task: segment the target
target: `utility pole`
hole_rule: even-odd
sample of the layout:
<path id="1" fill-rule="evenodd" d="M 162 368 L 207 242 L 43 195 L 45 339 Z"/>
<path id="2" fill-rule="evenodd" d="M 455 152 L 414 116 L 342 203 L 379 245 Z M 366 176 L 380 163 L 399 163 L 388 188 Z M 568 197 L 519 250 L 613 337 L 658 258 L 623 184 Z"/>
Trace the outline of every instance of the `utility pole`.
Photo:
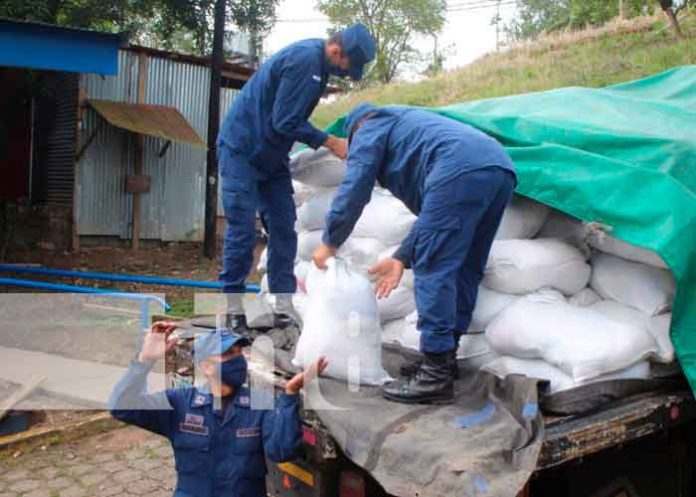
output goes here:
<path id="1" fill-rule="evenodd" d="M 496 16 L 495 20 L 496 32 L 496 51 L 499 51 L 500 45 L 499 39 L 500 31 L 500 20 L 501 22 L 500 13 L 500 0 L 497 0 L 496 5 Z"/>
<path id="2" fill-rule="evenodd" d="M 208 111 L 208 135 L 207 140 L 208 144 L 206 174 L 205 217 L 204 232 L 204 255 L 212 260 L 216 254 L 216 237 L 218 190 L 218 167 L 216 142 L 219 129 L 220 115 L 220 102 L 221 72 L 223 60 L 223 47 L 226 11 L 226 0 L 216 0 L 213 43 L 211 66 L 210 93 Z"/>

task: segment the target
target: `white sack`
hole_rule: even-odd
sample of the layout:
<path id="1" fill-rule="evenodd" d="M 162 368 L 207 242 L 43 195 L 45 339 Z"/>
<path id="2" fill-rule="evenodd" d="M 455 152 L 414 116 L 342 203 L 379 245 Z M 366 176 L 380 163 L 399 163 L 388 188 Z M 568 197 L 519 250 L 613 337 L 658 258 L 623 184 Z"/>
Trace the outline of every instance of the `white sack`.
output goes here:
<path id="1" fill-rule="evenodd" d="M 293 179 L 310 186 L 319 187 L 337 187 L 342 181 L 345 173 L 346 161 L 337 158 L 327 149 L 323 147 L 316 150 L 306 150 L 291 156 L 290 167 L 291 174 Z"/>
<path id="2" fill-rule="evenodd" d="M 331 205 L 333 199 L 337 190 L 329 189 L 320 189 L 308 198 L 300 207 L 297 211 L 297 227 L 298 231 L 322 230 L 324 226 L 325 217 Z"/>
<path id="3" fill-rule="evenodd" d="M 387 298 L 378 299 L 378 306 L 380 318 L 382 323 L 396 319 L 403 318 L 415 311 L 416 305 L 413 291 L 406 287 L 400 285 L 392 291 Z"/>
<path id="4" fill-rule="evenodd" d="M 643 312 L 636 309 L 614 301 L 606 300 L 601 300 L 589 308 L 595 310 L 612 319 L 636 326 L 641 326 L 651 333 L 657 344 L 658 350 L 654 357 L 654 359 L 660 362 L 668 363 L 674 361 L 674 348 L 670 336 L 670 330 L 671 314 L 665 314 L 653 317 Z"/>
<path id="5" fill-rule="evenodd" d="M 625 260 L 615 256 L 598 252 L 592 256 L 592 276 L 590 282 L 590 286 L 605 299 L 614 300 L 638 309 L 651 315 L 656 315 L 669 310 L 675 293 L 675 281 L 670 271 L 652 266 Z"/>
<path id="6" fill-rule="evenodd" d="M 268 248 L 266 245 L 261 253 L 257 267 L 257 271 L 260 273 L 266 272 L 267 268 Z"/>
<path id="7" fill-rule="evenodd" d="M 381 337 L 382 343 L 387 344 L 400 344 L 403 331 L 405 324 L 405 318 L 401 318 L 386 322 L 382 326 L 382 333 Z"/>
<path id="8" fill-rule="evenodd" d="M 472 319 L 468 329 L 469 332 L 481 332 L 485 331 L 487 325 L 503 310 L 521 297 L 513 295 L 496 292 L 480 285 L 478 291 L 478 295 L 475 307 L 472 315 Z"/>
<path id="9" fill-rule="evenodd" d="M 416 350 L 420 350 L 420 333 L 417 328 L 418 315 L 416 311 L 413 312 L 404 319 L 402 331 L 399 343 L 404 347 Z"/>
<path id="10" fill-rule="evenodd" d="M 330 259 L 326 271 L 311 267 L 307 281 L 308 299 L 304 316 L 304 324 L 297 346 L 293 363 L 298 366 L 305 367 L 323 355 L 327 358 L 329 364 L 324 374 L 334 378 L 367 385 L 379 385 L 390 379 L 381 363 L 381 331 L 376 300 L 370 283 L 366 277 L 351 269 L 342 260 Z"/>
<path id="11" fill-rule="evenodd" d="M 594 310 L 582 308 L 536 295 L 531 295 L 516 302 L 500 314 L 487 328 L 486 337 L 493 350 L 501 354 L 530 359 L 543 359 L 561 369 L 576 381 L 584 381 L 625 368 L 648 357 L 657 352 L 657 345 L 651 334 L 642 327 L 630 325 L 613 320 Z"/>
<path id="12" fill-rule="evenodd" d="M 518 195 L 514 195 L 506 207 L 499 227 L 496 233 L 495 238 L 499 240 L 514 239 L 526 239 L 534 237 L 541 228 L 549 212 L 549 207 L 526 197 Z"/>
<path id="13" fill-rule="evenodd" d="M 353 231 L 353 235 L 359 237 L 377 238 L 386 246 L 400 244 L 407 236 L 416 218 L 401 201 L 392 196 L 389 192 L 377 190 L 373 193 L 370 201 L 366 206 Z"/>
<path id="14" fill-rule="evenodd" d="M 294 193 L 293 196 L 295 206 L 298 207 L 305 203 L 312 195 L 316 194 L 317 189 L 305 184 L 292 180 L 292 185 Z"/>
<path id="15" fill-rule="evenodd" d="M 590 232 L 588 239 L 590 246 L 602 252 L 609 254 L 628 260 L 660 268 L 667 269 L 667 266 L 660 256 L 653 251 L 638 247 L 611 236 L 600 230 L 594 230 Z"/>
<path id="16" fill-rule="evenodd" d="M 337 251 L 337 256 L 345 260 L 355 269 L 363 272 L 376 263 L 379 259 L 379 254 L 384 251 L 384 245 L 376 239 L 370 238 L 360 238 L 351 236 Z M 300 232 L 298 235 L 298 256 L 300 260 L 311 261 L 314 251 L 322 242 L 322 230 Z"/>
<path id="17" fill-rule="evenodd" d="M 589 287 L 586 287 L 574 294 L 567 301 L 572 305 L 580 307 L 588 307 L 602 300 L 601 296 Z"/>
<path id="18" fill-rule="evenodd" d="M 589 257 L 590 253 L 589 245 L 587 244 L 588 230 L 586 223 L 576 218 L 552 208 L 543 226 L 537 235 L 540 238 L 554 238 L 562 240 L 579 249 L 585 256 Z"/>
<path id="19" fill-rule="evenodd" d="M 522 294 L 533 292 L 543 287 L 553 287 L 568 295 L 572 295 L 585 287 L 590 277 L 591 269 L 578 249 L 565 242 L 555 239 L 535 239 L 533 240 L 495 240 L 492 245 L 484 277 L 483 284 L 490 289 L 503 293 Z"/>
<path id="20" fill-rule="evenodd" d="M 650 364 L 646 361 L 642 361 L 616 372 L 601 376 L 586 382 L 575 381 L 572 377 L 566 374 L 561 370 L 542 360 L 534 359 L 521 359 L 509 356 L 502 356 L 484 365 L 481 369 L 502 378 L 512 374 L 524 375 L 531 378 L 543 379 L 550 381 L 550 394 L 571 389 L 581 385 L 603 381 L 623 379 L 647 379 L 650 374 Z"/>

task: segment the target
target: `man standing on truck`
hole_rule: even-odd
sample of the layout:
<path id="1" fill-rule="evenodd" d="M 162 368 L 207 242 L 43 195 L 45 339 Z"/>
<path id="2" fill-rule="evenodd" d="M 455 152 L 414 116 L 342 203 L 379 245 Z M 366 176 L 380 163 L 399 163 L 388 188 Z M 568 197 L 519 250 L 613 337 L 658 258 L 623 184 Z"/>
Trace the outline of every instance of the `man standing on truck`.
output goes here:
<path id="1" fill-rule="evenodd" d="M 379 298 L 387 297 L 399 283 L 405 268 L 413 268 L 422 360 L 413 367 L 413 374 L 384 386 L 382 392 L 386 399 L 407 403 L 447 400 L 453 397 L 453 380 L 458 374 L 456 355 L 459 338 L 468 328 L 491 245 L 506 205 L 517 181 L 512 160 L 497 141 L 472 127 L 425 110 L 394 106 L 379 108 L 369 104 L 360 104 L 346 117 L 345 132 L 349 139 L 349 152 L 345 177 L 326 217 L 322 243 L 314 253 L 314 263 L 321 269 L 349 236 L 371 196 L 376 181 L 404 203 L 418 218 L 409 234 L 392 257 L 379 262 L 368 271 L 377 277 L 376 292 Z"/>
<path id="2" fill-rule="evenodd" d="M 267 264 L 270 292 L 277 295 L 273 326 L 282 328 L 297 324 L 291 297 L 296 291 L 294 264 L 297 248 L 297 237 L 294 227 L 296 217 L 288 156 L 289 151 L 297 140 L 315 149 L 323 145 L 340 158 L 346 158 L 347 142 L 316 129 L 307 120 L 323 95 L 330 75 L 360 80 L 365 65 L 375 58 L 375 41 L 363 24 L 357 23 L 327 39 L 310 39 L 297 42 L 285 48 L 265 62 L 246 84 L 234 102 L 224 122 L 217 141 L 222 183 L 222 197 L 227 223 L 220 280 L 228 297 L 227 327 L 236 333 L 246 334 L 248 330 L 242 299 L 245 280 L 251 270 L 256 242 L 255 218 L 258 210 L 269 237 Z"/>
<path id="3" fill-rule="evenodd" d="M 203 388 L 190 387 L 149 394 L 145 393 L 147 375 L 157 360 L 175 347 L 177 340 L 172 334 L 178 324 L 158 321 L 147 333 L 140 353 L 113 391 L 108 403 L 109 410 L 115 418 L 168 438 L 173 446 L 177 475 L 176 497 L 195 497 L 234 496 L 265 497 L 265 457 L 278 462 L 296 457 L 301 444 L 301 428 L 298 410 L 298 393 L 308 379 L 307 374 L 319 374 L 326 368 L 326 361 L 322 358 L 305 373 L 299 373 L 286 383 L 285 392 L 276 400 L 276 409 L 255 409 L 251 402 L 250 391 L 245 385 L 248 367 L 241 348 L 250 344 L 248 339 L 225 330 L 210 331 L 195 340 L 193 352 L 195 361 L 208 381 Z"/>

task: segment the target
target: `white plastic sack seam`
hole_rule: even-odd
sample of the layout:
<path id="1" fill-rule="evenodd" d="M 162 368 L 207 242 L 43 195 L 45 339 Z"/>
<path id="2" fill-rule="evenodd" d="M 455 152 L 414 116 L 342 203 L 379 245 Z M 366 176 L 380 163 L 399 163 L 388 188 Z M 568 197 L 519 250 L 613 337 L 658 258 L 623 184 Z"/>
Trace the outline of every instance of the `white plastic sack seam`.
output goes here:
<path id="1" fill-rule="evenodd" d="M 579 219 L 575 218 L 552 208 L 543 226 L 536 237 L 541 238 L 554 238 L 559 239 L 579 249 L 587 259 L 590 255 L 590 249 L 587 241 L 589 230 L 588 225 Z"/>
<path id="2" fill-rule="evenodd" d="M 642 361 L 616 372 L 601 376 L 588 381 L 575 381 L 572 377 L 545 361 L 536 359 L 524 359 L 508 356 L 502 356 L 484 365 L 481 369 L 489 372 L 501 378 L 514 374 L 550 381 L 550 394 L 570 389 L 587 384 L 603 381 L 626 379 L 649 379 L 650 371 L 649 361 Z"/>
<path id="3" fill-rule="evenodd" d="M 331 205 L 333 199 L 337 190 L 329 189 L 322 189 L 311 196 L 303 203 L 297 211 L 297 227 L 298 231 L 322 230 L 325 223 L 325 217 Z"/>
<path id="4" fill-rule="evenodd" d="M 556 366 L 577 381 L 586 381 L 627 367 L 656 353 L 658 349 L 654 338 L 644 327 L 625 324 L 609 318 L 594 310 L 573 306 L 567 303 L 533 295 L 529 295 L 510 306 L 490 323 L 486 331 L 486 338 L 493 349 L 500 354 L 529 359 L 542 359 Z"/>
<path id="5" fill-rule="evenodd" d="M 310 186 L 319 187 L 337 187 L 342 182 L 345 172 L 346 165 L 345 161 L 337 158 L 327 149 L 322 147 L 316 150 L 306 150 L 293 155 L 290 162 L 290 170 L 293 179 Z"/>
<path id="6" fill-rule="evenodd" d="M 518 195 L 514 195 L 506 207 L 499 227 L 494 238 L 499 240 L 514 239 L 528 239 L 534 237 L 542 227 L 549 212 L 549 207 L 526 197 Z"/>
<path id="7" fill-rule="evenodd" d="M 650 332 L 656 341 L 658 350 L 653 359 L 659 362 L 669 363 L 674 360 L 675 352 L 670 336 L 670 330 L 671 314 L 664 314 L 656 316 L 651 316 L 641 311 L 614 301 L 607 300 L 603 300 L 594 304 L 589 308 L 599 312 L 612 319 L 636 326 L 641 326 Z"/>
<path id="8" fill-rule="evenodd" d="M 630 306 L 652 315 L 656 315 L 670 310 L 675 291 L 675 281 L 670 271 L 652 266 L 630 261 L 608 254 L 597 252 L 592 256 L 592 276 L 589 284 L 595 291 L 605 299 L 613 300 Z"/>
<path id="9" fill-rule="evenodd" d="M 372 285 L 365 276 L 349 268 L 345 262 L 333 258 L 328 261 L 326 270 L 320 270 L 315 267 L 310 268 L 307 280 L 308 298 L 304 315 L 304 324 L 296 349 L 296 354 L 293 363 L 298 366 L 305 367 L 323 355 L 328 359 L 328 365 L 325 374 L 330 377 L 347 381 L 354 384 L 379 385 L 390 379 L 381 363 L 381 331 L 376 298 L 372 290 Z"/>
<path id="10" fill-rule="evenodd" d="M 558 239 L 535 239 L 533 240 L 495 240 L 492 245 L 483 281 L 484 285 L 490 289 L 503 293 L 514 294 L 524 294 L 533 292 L 543 287 L 553 287 L 570 296 L 585 287 L 590 277 L 591 269 L 578 249 Z"/>

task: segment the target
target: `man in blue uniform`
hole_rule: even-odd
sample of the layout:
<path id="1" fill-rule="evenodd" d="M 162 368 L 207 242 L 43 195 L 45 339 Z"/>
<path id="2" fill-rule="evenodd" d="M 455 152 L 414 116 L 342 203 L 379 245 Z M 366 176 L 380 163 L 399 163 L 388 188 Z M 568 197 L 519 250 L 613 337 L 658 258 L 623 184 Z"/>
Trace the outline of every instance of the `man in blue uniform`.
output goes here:
<path id="1" fill-rule="evenodd" d="M 355 24 L 327 40 L 310 39 L 297 42 L 280 51 L 261 66 L 257 72 L 246 84 L 229 111 L 218 138 L 218 153 L 222 183 L 222 198 L 228 226 L 225 236 L 222 271 L 220 275 L 224 293 L 228 295 L 227 326 L 237 333 L 248 332 L 241 296 L 244 291 L 244 283 L 253 263 L 253 252 L 256 244 L 255 223 L 257 210 L 269 235 L 267 264 L 270 292 L 276 295 L 275 326 L 282 327 L 295 323 L 292 296 L 297 289 L 293 270 L 297 247 L 297 236 L 294 229 L 296 219 L 288 156 L 291 147 L 297 140 L 315 149 L 321 146 L 327 147 L 338 157 L 345 158 L 348 144 L 343 140 L 327 134 L 313 127 L 307 120 L 324 93 L 329 76 L 350 77 L 356 81 L 362 79 L 363 67 L 375 57 L 375 42 L 363 24 Z"/>
<path id="2" fill-rule="evenodd" d="M 194 358 L 208 381 L 206 387 L 174 389 L 152 394 L 145 393 L 147 376 L 154 363 L 177 343 L 171 336 L 177 324 L 161 322 L 154 324 L 146 336 L 140 353 L 126 374 L 115 387 L 109 400 L 109 409 L 115 418 L 169 438 L 173 447 L 178 478 L 174 497 L 265 497 L 265 457 L 275 461 L 283 461 L 296 457 L 301 443 L 301 427 L 298 412 L 298 393 L 305 381 L 305 373 L 298 374 L 286 384 L 285 393 L 276 400 L 276 408 L 272 410 L 257 410 L 251 405 L 249 391 L 245 386 L 247 367 L 241 348 L 249 344 L 247 339 L 224 330 L 209 331 L 194 342 Z M 322 358 L 315 366 L 317 375 L 325 368 L 326 363 Z"/>
<path id="3" fill-rule="evenodd" d="M 491 245 L 505 207 L 512 194 L 516 180 L 513 164 L 501 145 L 491 137 L 469 126 L 428 111 L 404 107 L 377 107 L 362 103 L 350 113 L 344 126 L 350 144 L 346 175 L 326 217 L 323 243 L 314 254 L 315 264 L 321 268 L 349 236 L 370 197 L 376 182 L 390 191 L 418 217 L 410 233 L 393 256 L 380 262 L 369 271 L 377 277 L 377 297 L 385 297 L 398 285 L 405 267 L 413 267 L 422 359 L 413 376 L 385 385 L 382 392 L 387 399 L 403 402 L 430 402 L 453 398 L 453 379 L 456 374 L 456 354 L 459 338 L 468 328 Z"/>

